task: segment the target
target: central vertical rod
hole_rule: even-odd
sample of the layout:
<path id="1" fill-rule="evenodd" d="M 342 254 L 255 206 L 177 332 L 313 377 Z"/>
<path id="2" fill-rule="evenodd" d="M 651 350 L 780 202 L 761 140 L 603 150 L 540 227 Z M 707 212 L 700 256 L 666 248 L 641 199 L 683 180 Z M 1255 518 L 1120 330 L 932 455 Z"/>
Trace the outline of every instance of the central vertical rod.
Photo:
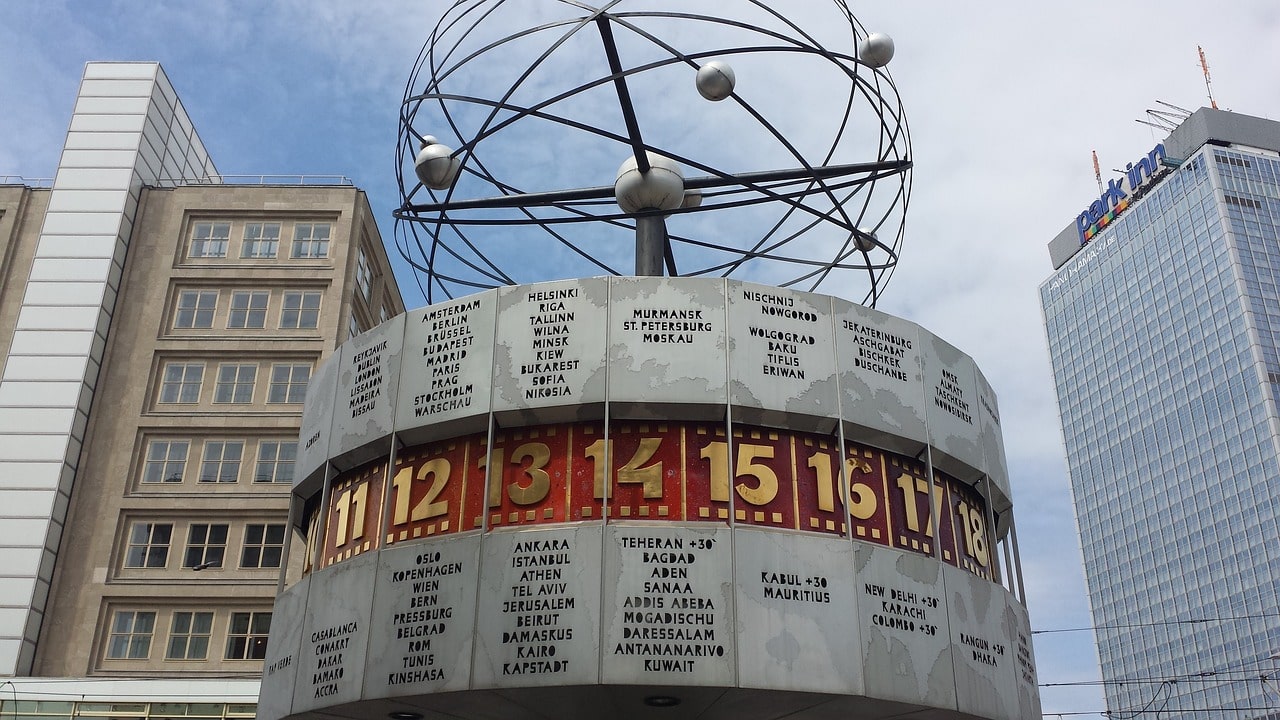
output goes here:
<path id="1" fill-rule="evenodd" d="M 666 246 L 666 229 L 664 217 L 657 215 L 636 217 L 636 226 L 635 276 L 663 276 L 664 250 Z"/>

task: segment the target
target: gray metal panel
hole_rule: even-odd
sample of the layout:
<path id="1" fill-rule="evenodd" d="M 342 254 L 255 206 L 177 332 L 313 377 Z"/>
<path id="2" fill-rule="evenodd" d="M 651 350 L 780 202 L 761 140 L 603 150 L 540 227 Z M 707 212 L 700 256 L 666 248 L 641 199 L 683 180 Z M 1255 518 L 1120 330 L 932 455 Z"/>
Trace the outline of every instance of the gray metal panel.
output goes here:
<path id="1" fill-rule="evenodd" d="M 739 686 L 744 687 L 862 695 L 861 642 L 858 620 L 848 610 L 856 605 L 853 549 L 849 540 L 768 530 L 752 530 L 738 527 L 734 535 L 737 582 L 736 604 L 738 635 Z"/>
<path id="2" fill-rule="evenodd" d="M 478 534 L 468 536 L 414 543 L 381 550 L 374 595 L 370 639 L 371 654 L 365 672 L 364 698 L 383 698 L 426 693 L 464 690 L 469 687 L 481 540 Z"/>
<path id="3" fill-rule="evenodd" d="M 611 285 L 609 327 L 609 394 L 615 417 L 661 417 L 677 410 L 686 419 L 722 419 L 727 396 L 724 282 L 693 278 L 644 278 L 612 278 Z"/>
<path id="4" fill-rule="evenodd" d="M 390 435 L 393 428 L 405 327 L 405 315 L 400 315 L 348 341 L 334 354 L 339 356 L 336 393 L 330 451 L 333 463 L 341 470 L 349 469 L 388 452 L 390 448 Z"/>
<path id="5" fill-rule="evenodd" d="M 1263 149 L 1280 152 L 1280 121 L 1255 117 L 1243 114 L 1202 107 L 1176 128 L 1165 142 L 1168 158 L 1184 161 L 1211 139 Z"/>
<path id="6" fill-rule="evenodd" d="M 730 528 L 713 525 L 610 524 L 605 528 L 604 627 L 601 678 L 605 684 L 733 686 L 736 679 L 733 567 Z"/>
<path id="7" fill-rule="evenodd" d="M 317 367 L 308 382 L 300 429 L 294 476 L 294 493 L 305 497 L 317 491 L 328 459 L 339 361 L 339 355 L 334 353 Z"/>
<path id="8" fill-rule="evenodd" d="M 1058 270 L 1083 248 L 1080 238 L 1080 232 L 1074 220 L 1049 242 L 1048 249 L 1053 269 Z"/>
<path id="9" fill-rule="evenodd" d="M 849 426 L 846 430 L 849 439 L 869 443 L 915 456 L 927 441 L 925 402 L 922 389 L 923 379 L 920 351 L 920 328 L 914 324 L 879 311 L 839 299 L 833 299 L 833 308 L 841 397 L 841 417 Z"/>
<path id="10" fill-rule="evenodd" d="M 306 576 L 277 596 L 272 615 L 271 630 L 264 657 L 257 716 L 262 720 L 277 720 L 291 714 L 294 687 L 296 683 L 298 668 L 301 663 L 301 646 L 303 635 L 303 623 L 311 578 Z"/>
<path id="11" fill-rule="evenodd" d="M 480 618 L 473 669 L 473 687 L 478 688 L 597 684 L 600 680 L 599 657 L 601 542 L 600 524 L 548 529 L 494 532 L 486 536 L 478 608 Z"/>
<path id="12" fill-rule="evenodd" d="M 1008 635 L 1014 640 L 1011 645 L 1015 658 L 1015 682 L 1017 687 L 1019 720 L 1042 720 L 1042 711 L 1038 687 L 1038 678 L 1032 641 L 1032 630 L 1027 609 L 1010 594 L 1006 594 L 1007 610 L 1004 620 Z"/>
<path id="13" fill-rule="evenodd" d="M 1018 716 L 1018 691 L 1015 680 L 1016 652 L 1005 621 L 1008 608 L 1006 592 L 999 585 L 957 568 L 943 565 L 943 575 L 946 592 L 958 709 L 985 718 L 1016 720 Z"/>
<path id="14" fill-rule="evenodd" d="M 921 328 L 920 333 L 921 358 L 923 362 L 925 399 L 930 440 L 935 450 L 933 457 L 934 465 L 956 477 L 970 483 L 975 482 L 983 463 L 983 452 L 979 437 L 977 388 L 975 380 L 976 368 L 971 358 L 947 342 Z"/>
<path id="15" fill-rule="evenodd" d="M 996 512 L 1003 512 L 1011 508 L 1011 490 L 997 398 L 993 389 L 979 368 L 975 367 L 975 378 L 978 396 L 978 413 L 983 460 L 982 468 L 989 476 L 993 486 L 1002 496 L 990 499 Z"/>
<path id="16" fill-rule="evenodd" d="M 366 553 L 312 574 L 311 583 L 316 586 L 307 603 L 298 669 L 299 678 L 294 691 L 293 712 L 297 713 L 360 699 L 366 664 L 374 586 L 378 568 L 378 553 Z"/>
<path id="17" fill-rule="evenodd" d="M 503 424 L 528 424 L 589 419 L 581 406 L 603 404 L 606 390 L 606 334 L 608 314 L 608 282 L 603 278 L 545 283 L 501 289 L 494 354 L 494 410 Z M 515 416 L 509 420 L 502 415 L 505 411 Z"/>
<path id="18" fill-rule="evenodd" d="M 444 437 L 461 435 L 486 427 L 492 386 L 493 346 L 497 300 L 496 291 L 487 291 L 452 301 L 436 304 L 407 313 L 395 426 L 408 445 Z"/>
<path id="19" fill-rule="evenodd" d="M 862 648 L 866 695 L 876 698 L 943 708 L 955 708 L 957 703 L 942 565 L 933 558 L 865 543 L 855 543 L 856 588 L 858 593 L 857 614 L 862 630 Z"/>
<path id="20" fill-rule="evenodd" d="M 833 429 L 838 412 L 835 359 L 830 297 L 781 289 L 731 280 L 727 284 L 731 387 L 731 401 L 738 407 L 733 416 L 744 422 L 775 425 L 787 424 L 795 429 L 828 432 Z M 788 419 L 781 411 L 802 416 Z"/>

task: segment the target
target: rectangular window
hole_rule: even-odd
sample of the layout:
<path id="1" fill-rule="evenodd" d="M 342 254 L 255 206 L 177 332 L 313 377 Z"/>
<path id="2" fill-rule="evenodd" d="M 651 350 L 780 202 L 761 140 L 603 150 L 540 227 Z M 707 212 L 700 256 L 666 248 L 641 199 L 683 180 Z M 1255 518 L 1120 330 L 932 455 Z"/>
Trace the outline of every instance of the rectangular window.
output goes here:
<path id="1" fill-rule="evenodd" d="M 271 612 L 236 612 L 231 614 L 225 658 L 229 660 L 264 659 L 271 621 Z"/>
<path id="2" fill-rule="evenodd" d="M 155 611 L 115 611 L 108 640 L 107 659 L 148 659 L 155 624 Z"/>
<path id="3" fill-rule="evenodd" d="M 300 223 L 295 225 L 291 256 L 295 258 L 326 258 L 328 252 L 330 233 L 330 225 L 326 223 Z"/>
<path id="4" fill-rule="evenodd" d="M 174 328 L 211 328 L 218 298 L 218 290 L 189 290 L 180 292 L 174 318 Z"/>
<path id="5" fill-rule="evenodd" d="M 199 222 L 194 224 L 190 246 L 189 257 L 194 258 L 219 258 L 226 257 L 230 234 L 230 223 L 218 222 Z"/>
<path id="6" fill-rule="evenodd" d="M 322 294 L 318 292 L 284 292 L 280 324 L 281 329 L 315 329 L 318 325 L 318 316 Z"/>
<path id="7" fill-rule="evenodd" d="M 297 441 L 264 441 L 260 442 L 254 482 L 269 483 L 291 483 L 293 478 L 293 469 L 296 458 Z"/>
<path id="8" fill-rule="evenodd" d="M 176 483 L 182 481 L 189 448 L 189 442 L 185 440 L 153 440 L 148 443 L 148 448 L 141 482 L 148 483 Z"/>
<path id="9" fill-rule="evenodd" d="M 361 293 L 366 300 L 369 300 L 371 294 L 373 274 L 367 257 L 363 248 L 361 248 L 358 253 L 356 272 L 356 281 Z"/>
<path id="10" fill-rule="evenodd" d="M 250 524 L 246 526 L 243 549 L 240 567 L 244 569 L 263 568 L 278 568 L 281 564 L 285 534 L 285 524 Z"/>
<path id="11" fill-rule="evenodd" d="M 357 336 L 361 333 L 360 323 L 354 313 L 350 316 L 349 325 L 349 339 Z"/>
<path id="12" fill-rule="evenodd" d="M 246 223 L 244 232 L 242 248 L 242 258 L 275 258 L 277 254 L 280 232 L 280 223 Z"/>
<path id="13" fill-rule="evenodd" d="M 232 293 L 230 312 L 228 318 L 228 328 L 264 328 L 269 295 L 268 291 L 238 291 Z"/>
<path id="14" fill-rule="evenodd" d="M 272 366 L 272 375 L 269 390 L 268 403 L 303 403 L 311 369 L 310 364 L 278 364 Z"/>
<path id="15" fill-rule="evenodd" d="M 256 373 L 258 368 L 257 364 L 221 364 L 219 368 L 219 372 L 215 390 L 214 403 L 222 403 L 246 404 L 252 402 Z"/>
<path id="16" fill-rule="evenodd" d="M 212 440 L 205 442 L 199 481 L 209 483 L 233 483 L 238 481 L 244 441 L 218 441 Z"/>
<path id="17" fill-rule="evenodd" d="M 210 642 L 213 616 L 213 612 L 191 612 L 181 611 L 173 614 L 166 658 L 172 660 L 202 660 L 206 659 Z"/>
<path id="18" fill-rule="evenodd" d="M 202 363 L 192 363 L 172 362 L 165 365 L 162 380 L 159 402 L 167 404 L 192 404 L 198 402 L 202 383 L 204 367 Z"/>
<path id="19" fill-rule="evenodd" d="M 124 567 L 129 568 L 164 568 L 167 564 L 167 558 L 172 531 L 172 523 L 163 523 L 134 522 L 131 527 L 127 545 Z"/>
<path id="20" fill-rule="evenodd" d="M 187 546 L 182 567 L 203 569 L 213 567 L 222 567 L 225 553 L 228 531 L 228 524 L 221 524 L 192 523 L 189 528 Z"/>

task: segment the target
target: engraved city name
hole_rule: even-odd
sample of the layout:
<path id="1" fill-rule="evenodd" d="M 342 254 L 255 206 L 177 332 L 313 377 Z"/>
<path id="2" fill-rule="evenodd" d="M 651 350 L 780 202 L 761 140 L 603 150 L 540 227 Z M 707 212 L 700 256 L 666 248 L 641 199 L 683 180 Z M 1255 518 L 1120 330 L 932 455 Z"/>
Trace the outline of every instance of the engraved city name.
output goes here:
<path id="1" fill-rule="evenodd" d="M 501 631 L 501 675 L 506 676 L 564 674 L 570 670 L 570 662 L 562 645 L 575 639 L 570 617 L 578 605 L 569 582 L 564 579 L 564 569 L 574 562 L 574 547 L 569 535 L 545 539 L 516 540 L 510 552 L 510 563 L 504 574 L 506 591 L 500 608 L 505 624 Z"/>

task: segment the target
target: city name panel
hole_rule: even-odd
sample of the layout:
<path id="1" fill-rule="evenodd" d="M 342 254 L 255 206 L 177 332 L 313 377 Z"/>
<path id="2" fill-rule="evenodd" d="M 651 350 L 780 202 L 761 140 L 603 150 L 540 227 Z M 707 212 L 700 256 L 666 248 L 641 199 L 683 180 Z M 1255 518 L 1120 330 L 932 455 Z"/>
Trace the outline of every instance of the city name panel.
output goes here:
<path id="1" fill-rule="evenodd" d="M 729 280 L 677 278 L 595 278 L 502 288 L 411 311 L 343 344 L 311 377 L 294 484 L 296 521 L 307 533 L 306 573 L 277 599 L 258 712 L 263 719 L 445 714 L 463 718 L 594 717 L 603 714 L 747 719 L 804 716 L 1039 719 L 1040 711 L 1027 610 L 1000 582 L 1012 570 L 997 552 L 1010 530 L 1012 509 L 995 393 L 969 357 L 913 323 L 839 299 Z"/>

